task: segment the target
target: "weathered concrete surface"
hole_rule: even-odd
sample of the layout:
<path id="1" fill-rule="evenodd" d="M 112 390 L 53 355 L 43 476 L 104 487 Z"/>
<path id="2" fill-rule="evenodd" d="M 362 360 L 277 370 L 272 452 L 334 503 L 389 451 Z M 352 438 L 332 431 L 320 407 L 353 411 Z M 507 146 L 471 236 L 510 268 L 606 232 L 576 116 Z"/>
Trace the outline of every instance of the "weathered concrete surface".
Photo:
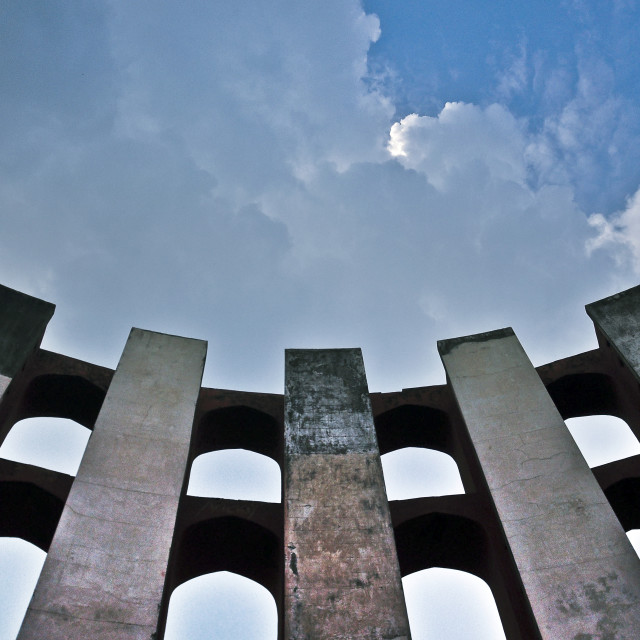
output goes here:
<path id="1" fill-rule="evenodd" d="M 19 636 L 20 640 L 150 639 L 155 637 L 159 608 L 180 493 L 184 479 L 194 410 L 200 387 L 206 352 L 206 342 L 133 329 L 109 388 L 77 475 L 72 487 Z"/>
<path id="2" fill-rule="evenodd" d="M 45 329 L 55 310 L 55 305 L 19 292 L 4 286 L 0 285 L 0 399 L 13 378 L 20 370 L 29 356 L 40 345 Z"/>
<path id="3" fill-rule="evenodd" d="M 640 637 L 640 563 L 622 528 L 518 340 L 510 329 L 440 342 L 438 347 L 462 414 L 470 434 L 542 636 L 545 640 L 594 640 L 598 639 L 635 640 Z"/>
<path id="4" fill-rule="evenodd" d="M 359 349 L 286 350 L 285 388 L 285 636 L 288 640 L 312 638 L 316 640 L 356 638 L 400 640 L 410 638 L 400 575 L 361 353 Z"/>
<path id="5" fill-rule="evenodd" d="M 635 375 L 636 379 L 640 382 L 640 285 L 593 303 L 586 306 L 586 311 L 596 326 L 600 330 L 612 347 Z"/>

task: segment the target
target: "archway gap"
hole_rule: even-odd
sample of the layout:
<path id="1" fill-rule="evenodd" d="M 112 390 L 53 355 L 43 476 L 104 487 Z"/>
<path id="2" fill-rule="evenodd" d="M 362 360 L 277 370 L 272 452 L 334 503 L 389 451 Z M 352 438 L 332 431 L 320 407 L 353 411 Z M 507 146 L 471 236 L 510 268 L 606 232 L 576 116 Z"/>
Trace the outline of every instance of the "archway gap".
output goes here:
<path id="1" fill-rule="evenodd" d="M 601 373 L 579 373 L 564 376 L 547 385 L 547 390 L 563 419 L 602 414 L 613 415 L 618 415 L 618 404 L 613 380 L 608 375 Z"/>
<path id="2" fill-rule="evenodd" d="M 404 522 L 394 529 L 395 538 L 401 575 L 405 576 L 418 571 L 435 567 L 454 569 L 471 573 L 486 581 L 490 581 L 491 571 L 491 555 L 488 537 L 483 526 L 470 518 L 449 513 L 433 512 Z"/>
<path id="3" fill-rule="evenodd" d="M 174 589 L 181 584 L 200 575 L 222 571 L 228 571 L 245 577 L 258 583 L 270 591 L 277 603 L 281 593 L 281 578 L 283 557 L 280 538 L 264 527 L 247 519 L 231 516 L 224 516 L 199 522 L 187 528 L 180 537 L 172 559 L 170 588 Z"/>
<path id="4" fill-rule="evenodd" d="M 604 492 L 611 506 L 625 531 L 628 532 L 635 530 L 640 529 L 640 478 L 625 478 L 609 486 Z"/>
<path id="5" fill-rule="evenodd" d="M 90 429 L 93 428 L 106 394 L 104 390 L 80 376 L 59 374 L 46 374 L 37 377 L 32 380 L 26 390 L 22 399 L 19 415 L 21 419 L 25 418 L 45 416 L 70 419 Z"/>
<path id="6" fill-rule="evenodd" d="M 278 632 L 278 615 L 277 606 L 271 593 L 261 585 L 254 581 L 240 575 L 225 571 L 221 571 L 196 577 L 178 586 L 171 595 L 163 640 L 180 640 L 187 638 L 233 637 L 248 640 L 277 640 Z"/>
<path id="7" fill-rule="evenodd" d="M 15 640 L 38 580 L 46 557 L 46 552 L 29 542 L 18 537 L 0 537 L 0 574 L 5 587 L 0 598 L 0 640 Z"/>
<path id="8" fill-rule="evenodd" d="M 192 496 L 250 500 L 277 503 L 281 503 L 281 467 L 271 458 L 261 454 L 243 449 L 226 449 L 207 452 L 197 457 L 191 465 L 187 494 Z"/>
<path id="9" fill-rule="evenodd" d="M 383 454 L 381 459 L 388 500 L 401 500 L 422 497 L 461 494 L 465 492 L 459 469 L 454 459 L 449 455 L 441 451 L 416 447 L 406 447 Z"/>
<path id="10" fill-rule="evenodd" d="M 439 409 L 421 405 L 406 404 L 379 414 L 374 420 L 380 453 L 384 454 L 399 449 L 410 447 L 418 447 L 437 450 L 456 458 L 456 449 L 452 427 L 447 413 Z"/>
<path id="11" fill-rule="evenodd" d="M 633 547 L 637 555 L 640 557 L 640 528 L 635 528 L 627 532 L 627 536 Z"/>
<path id="12" fill-rule="evenodd" d="M 76 421 L 67 418 L 49 417 L 35 417 L 23 419 L 15 423 L 0 447 L 0 457 L 5 459 L 32 465 L 66 474 L 75 476 L 79 467 L 91 433 L 89 429 Z"/>
<path id="13" fill-rule="evenodd" d="M 628 457 L 640 454 L 640 443 L 625 421 L 612 415 L 590 415 L 565 419 L 565 421 L 569 430 L 585 459 L 591 468 Z"/>
<path id="14" fill-rule="evenodd" d="M 274 417 L 262 411 L 242 405 L 211 410 L 206 413 L 199 419 L 194 432 L 192 447 L 192 459 L 208 452 L 225 449 L 245 449 L 271 458 L 281 466 L 282 450 L 282 429 Z"/>
<path id="15" fill-rule="evenodd" d="M 29 482 L 21 482 L 5 481 L 0 483 L 0 536 L 20 538 L 38 547 L 44 552 L 48 551 L 64 507 L 64 502 L 47 491 Z"/>
<path id="16" fill-rule="evenodd" d="M 505 634 L 496 603 L 490 587 L 484 580 L 468 572 L 446 568 L 434 567 L 413 573 L 403 578 L 403 586 L 412 636 L 413 640 L 429 640 L 433 638 L 447 638 L 453 640 L 472 638 L 476 640 L 506 640 Z"/>

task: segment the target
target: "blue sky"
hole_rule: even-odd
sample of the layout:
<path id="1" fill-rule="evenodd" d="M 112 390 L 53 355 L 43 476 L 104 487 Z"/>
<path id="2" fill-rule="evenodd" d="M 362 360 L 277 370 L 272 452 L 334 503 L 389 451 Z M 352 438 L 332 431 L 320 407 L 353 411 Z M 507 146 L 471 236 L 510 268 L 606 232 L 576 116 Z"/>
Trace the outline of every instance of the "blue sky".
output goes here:
<path id="1" fill-rule="evenodd" d="M 0 220 L 0 279 L 3 284 L 58 304 L 43 347 L 114 368 L 131 326 L 209 340 L 205 385 L 282 393 L 284 347 L 362 347 L 371 391 L 383 391 L 444 382 L 435 341 L 512 325 L 535 365 L 595 347 L 596 341 L 583 305 L 638 283 L 640 272 L 640 9 L 635 1 L 491 2 L 375 0 L 176 2 L 5 0 L 0 11 Z"/>

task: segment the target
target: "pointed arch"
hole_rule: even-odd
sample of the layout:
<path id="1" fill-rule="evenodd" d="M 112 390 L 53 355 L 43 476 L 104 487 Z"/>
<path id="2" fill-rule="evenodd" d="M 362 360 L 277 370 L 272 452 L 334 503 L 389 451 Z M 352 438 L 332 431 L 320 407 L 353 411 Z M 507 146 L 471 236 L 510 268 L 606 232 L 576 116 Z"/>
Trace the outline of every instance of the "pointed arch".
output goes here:
<path id="1" fill-rule="evenodd" d="M 416 572 L 403 578 L 403 586 L 412 636 L 413 640 L 429 640 L 433 638 L 466 637 L 476 640 L 498 640 L 506 638 L 496 603 L 489 585 L 482 579 L 470 573 L 458 570 L 442 568 L 431 568 Z"/>
<path id="2" fill-rule="evenodd" d="M 164 640 L 175 640 L 223 637 L 227 638 L 234 637 L 249 640 L 277 640 L 278 630 L 278 615 L 276 603 L 270 592 L 255 581 L 231 572 L 222 571 L 202 575 L 183 583 L 173 591 L 169 604 Z"/>
<path id="3" fill-rule="evenodd" d="M 432 449 L 413 447 L 406 447 L 385 453 L 381 459 L 388 500 L 398 500 L 422 497 L 461 494 L 465 493 L 464 488 L 458 467 L 454 459 L 446 453 Z"/>
<path id="4" fill-rule="evenodd" d="M 91 432 L 88 428 L 73 420 L 65 418 L 47 417 L 35 417 L 23 419 L 15 423 L 0 447 L 0 457 L 5 459 L 32 465 L 71 475 L 76 474 L 86 447 Z"/>
<path id="5" fill-rule="evenodd" d="M 192 496 L 250 500 L 277 503 L 281 502 L 281 473 L 279 465 L 271 458 L 261 454 L 243 449 L 225 449 L 204 453 L 197 457 L 192 464 L 189 479 L 187 494 Z"/>

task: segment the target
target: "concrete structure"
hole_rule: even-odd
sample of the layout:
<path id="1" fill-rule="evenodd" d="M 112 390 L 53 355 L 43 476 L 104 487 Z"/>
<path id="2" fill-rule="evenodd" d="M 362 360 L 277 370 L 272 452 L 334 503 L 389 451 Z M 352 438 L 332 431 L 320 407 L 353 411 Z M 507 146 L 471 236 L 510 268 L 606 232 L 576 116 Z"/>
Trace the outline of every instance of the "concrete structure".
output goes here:
<path id="1" fill-rule="evenodd" d="M 431 566 L 466 570 L 484 579 L 492 589 L 508 640 L 558 640 L 635 639 L 640 637 L 640 563 L 623 532 L 640 527 L 640 455 L 589 470 L 562 420 L 572 417 L 605 413 L 621 417 L 640 436 L 640 291 L 640 286 L 588 306 L 600 347 L 534 369 L 510 328 L 438 343 L 448 384 L 389 393 L 369 393 L 360 351 L 356 349 L 286 351 L 285 394 L 277 395 L 201 388 L 206 346 L 204 342 L 133 329 L 116 372 L 38 348 L 54 306 L 0 287 L 0 440 L 22 418 L 38 416 L 68 417 L 93 430 L 77 478 L 0 459 L 0 535 L 22 537 L 49 552 L 19 638 L 162 638 L 171 591 L 186 580 L 214 571 L 229 570 L 263 584 L 274 597 L 280 616 L 278 638 L 409 638 L 400 577 Z M 192 461 L 203 452 L 241 447 L 273 458 L 283 471 L 283 504 L 185 496 Z M 408 446 L 432 448 L 450 454 L 458 464 L 466 494 L 387 501 L 379 455 Z"/>

